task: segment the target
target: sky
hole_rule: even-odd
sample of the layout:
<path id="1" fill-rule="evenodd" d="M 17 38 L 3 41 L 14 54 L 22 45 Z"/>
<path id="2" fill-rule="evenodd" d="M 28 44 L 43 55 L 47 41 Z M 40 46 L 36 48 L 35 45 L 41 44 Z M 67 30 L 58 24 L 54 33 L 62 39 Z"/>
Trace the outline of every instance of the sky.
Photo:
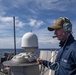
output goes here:
<path id="1" fill-rule="evenodd" d="M 58 42 L 57 38 L 52 38 L 52 37 L 54 34 L 54 32 L 51 32 L 47 30 L 47 27 L 53 25 L 56 20 L 60 17 L 68 17 L 70 20 L 73 26 L 73 32 L 72 30 L 74 38 L 76 39 L 76 0 L 0 0 L 0 49 L 3 48 L 14 48 L 14 41 L 13 36 L 14 38 L 13 23 L 13 18 L 15 15 L 15 25 L 16 31 L 15 29 L 16 33 L 16 48 L 21 48 L 21 39 L 23 35 L 27 33 L 32 31 L 33 33 L 37 35 L 38 39 L 38 47 L 41 48 L 59 48 L 59 43 L 58 45 L 59 41 Z"/>

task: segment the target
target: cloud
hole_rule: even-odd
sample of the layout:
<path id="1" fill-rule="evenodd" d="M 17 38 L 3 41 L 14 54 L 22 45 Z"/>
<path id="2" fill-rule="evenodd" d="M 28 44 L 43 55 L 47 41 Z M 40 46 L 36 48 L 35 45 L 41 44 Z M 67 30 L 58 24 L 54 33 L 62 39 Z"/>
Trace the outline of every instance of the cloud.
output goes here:
<path id="1" fill-rule="evenodd" d="M 55 13 L 55 11 L 60 12 L 58 11 L 63 12 L 67 12 L 68 10 L 70 14 L 70 12 L 75 13 L 76 9 L 75 11 L 76 8 L 75 3 L 76 5 L 76 1 L 74 0 L 71 1 L 67 0 L 62 0 L 64 1 L 60 0 L 20 0 L 22 1 L 18 0 L 17 1 L 13 0 L 9 0 L 11 1 L 6 0 L 2 0 L 0 4 L 1 4 L 0 7 L 1 12 L 0 13 L 2 15 L 8 15 L 6 14 L 11 15 L 12 15 L 11 11 L 12 13 L 14 11 L 13 15 L 21 16 L 22 18 L 22 16 L 27 18 L 30 17 L 36 17 L 38 19 L 40 16 L 42 18 L 43 17 L 43 19 L 46 15 L 47 13 L 47 17 L 48 16 L 52 15 L 53 16 L 52 14 L 56 14 Z M 19 15 L 19 13 L 21 14 L 23 15 Z M 54 12 L 52 12 L 53 10 Z M 44 17 L 42 16 L 44 15 Z"/>
<path id="2" fill-rule="evenodd" d="M 75 5 L 76 1 L 63 0 L 38 0 L 36 1 L 38 5 L 38 6 L 40 9 L 53 10 L 66 11 L 70 9 L 68 8 L 72 8 L 72 10 L 75 8 L 76 8 L 75 6 L 73 9 L 71 6 L 74 4 Z"/>
<path id="3" fill-rule="evenodd" d="M 12 19 L 13 21 L 12 17 L 2 17 L 1 15 L 0 20 L 0 30 L 4 30 L 5 31 L 6 29 L 6 32 L 8 28 L 9 29 L 11 30 L 12 26 Z M 0 33 L 1 33 L 1 32 L 0 31 Z"/>
<path id="4" fill-rule="evenodd" d="M 1 41 L 1 43 L 4 43 L 3 45 L 0 46 L 1 48 L 2 46 L 4 47 L 3 45 L 7 45 L 5 47 L 9 47 L 9 44 L 10 44 L 10 47 L 12 47 L 13 46 L 13 17 L 4 17 L 4 16 L 8 16 L 9 15 L 9 16 L 16 15 L 17 17 L 15 18 L 17 20 L 15 21 L 15 25 L 16 25 L 17 37 L 16 38 L 17 38 L 17 47 L 19 47 L 20 48 L 21 45 L 20 45 L 21 44 L 21 36 L 26 32 L 30 31 L 31 28 L 33 31 L 38 36 L 38 39 L 39 39 L 39 47 L 50 47 L 51 48 L 51 47 L 58 47 L 57 43 L 58 44 L 58 41 L 56 39 L 54 39 L 52 37 L 54 34 L 48 31 L 46 28 L 47 25 L 51 24 L 52 25 L 54 22 L 55 20 L 53 20 L 53 18 L 56 18 L 59 17 L 60 15 L 63 15 L 64 17 L 63 13 L 68 15 L 66 16 L 73 17 L 74 20 L 74 17 L 73 17 L 76 14 L 75 12 L 76 12 L 75 8 L 76 9 L 76 1 L 74 0 L 69 1 L 69 0 L 16 0 L 16 1 L 15 0 L 0 0 L 0 41 Z M 76 32 L 76 27 L 73 28 L 74 31 L 73 31 L 76 38 L 76 34 L 75 33 Z M 70 13 L 70 12 L 75 13 L 75 14 L 73 14 L 73 16 L 70 16 L 70 14 L 68 14 L 68 12 Z M 73 21 L 74 22 L 73 24 L 75 25 L 76 23 L 75 21 Z M 49 17 L 52 19 L 49 21 Z M 10 41 L 12 44 L 10 44 Z M 66 13 L 64 13 L 64 12 L 66 12 Z M 58 16 L 57 14 L 59 14 Z M 30 20 L 28 21 L 28 19 Z M 11 37 L 10 39 L 9 37 Z M 65 11 L 68 11 L 68 12 Z M 53 13 L 51 14 L 51 13 Z M 4 37 L 6 37 L 4 38 Z M 5 40 L 3 41 L 3 40 Z M 56 11 L 56 12 L 55 12 Z M 72 14 L 71 14 L 72 15 Z M 28 21 L 28 22 L 27 22 Z M 41 29 L 40 28 L 41 28 Z M 2 41 L 1 40 L 2 40 Z"/>
<path id="5" fill-rule="evenodd" d="M 13 38 L 0 38 L 0 44 L 1 42 L 0 47 L 1 48 L 14 48 Z"/>
<path id="6" fill-rule="evenodd" d="M 54 48 L 59 47 L 59 43 L 58 45 L 59 41 L 56 39 L 55 39 L 51 37 L 55 34 L 52 32 L 50 32 L 46 29 L 48 28 L 42 28 L 44 29 L 39 29 L 32 32 L 36 34 L 38 38 L 39 48 L 49 48 L 53 47 L 51 48 L 56 47 Z"/>
<path id="7" fill-rule="evenodd" d="M 0 20 L 1 28 L 6 28 L 10 27 L 10 29 L 12 24 L 13 26 L 13 17 L 2 17 L 1 15 Z M 18 27 L 22 27 L 26 24 L 22 22 L 21 22 L 17 16 L 16 19 L 15 23 L 16 21 L 15 25 Z"/>
<path id="8" fill-rule="evenodd" d="M 0 0 L 0 17 L 6 14 L 6 11 L 4 11 L 8 8 L 4 6 L 2 2 L 2 0 Z"/>
<path id="9" fill-rule="evenodd" d="M 24 27 L 25 23 L 20 21 L 18 17 L 16 17 L 16 21 L 14 22 L 16 22 L 16 26 L 20 28 Z"/>
<path id="10" fill-rule="evenodd" d="M 14 48 L 14 38 L 0 38 L 0 44 L 1 42 L 0 47 L 1 48 Z M 16 48 L 21 48 L 21 38 L 17 38 L 16 41 Z"/>
<path id="11" fill-rule="evenodd" d="M 3 22 L 8 22 L 12 21 L 12 17 L 0 17 L 0 21 Z"/>
<path id="12" fill-rule="evenodd" d="M 76 38 L 76 20 L 73 20 L 72 23 L 72 35 L 73 33 L 75 40 Z"/>
<path id="13" fill-rule="evenodd" d="M 42 21 L 37 20 L 33 19 L 30 19 L 29 24 L 30 26 L 38 28 L 39 27 L 43 25 L 45 23 Z"/>
<path id="14" fill-rule="evenodd" d="M 13 17 L 5 17 L 1 16 L 0 19 L 0 37 L 4 37 L 4 36 L 8 37 L 11 36 L 12 38 L 13 34 Z M 18 28 L 23 28 L 25 24 L 24 22 L 20 21 L 18 17 L 17 16 L 15 23 L 16 21 L 15 26 Z"/>
<path id="15" fill-rule="evenodd" d="M 22 9 L 24 8 L 25 9 L 29 10 L 30 12 L 32 12 L 32 13 L 37 13 L 38 12 L 39 13 L 39 10 L 43 11 L 43 10 L 55 10 L 55 11 L 58 10 L 58 11 L 70 11 L 70 8 L 72 11 L 75 11 L 75 8 L 76 8 L 75 6 L 72 5 L 75 5 L 76 1 L 63 0 L 63 1 L 62 0 L 61 1 L 60 0 L 22 0 L 20 1 L 20 0 L 15 1 L 15 0 L 10 0 L 9 2 L 8 0 L 4 1 L 1 2 L 4 4 L 6 1 L 8 4 L 7 6 L 8 9 L 7 9 L 5 7 L 1 5 L 2 8 L 5 8 L 6 10 L 9 10 L 10 9 L 10 7 L 12 8 L 18 8 L 18 9 L 21 9 L 22 8 Z M 74 7 L 72 8 L 72 6 Z M 9 7 L 9 6 L 11 6 Z M 9 8 L 8 7 L 9 7 Z M 27 8 L 28 8 L 28 9 Z"/>
<path id="16" fill-rule="evenodd" d="M 50 32 L 45 28 L 43 29 L 34 30 L 33 33 L 37 35 L 38 39 L 39 48 L 49 48 L 53 47 L 51 48 L 56 47 L 54 48 L 58 47 L 58 43 L 57 39 L 53 39 L 52 36 L 53 36 L 53 32 Z M 0 42 L 1 42 L 0 48 L 3 48 L 1 47 L 6 48 L 13 48 L 14 47 L 14 43 L 13 39 L 14 41 L 13 37 L 9 38 L 10 37 L 6 37 L 4 38 L 0 38 Z M 21 48 L 21 38 L 23 37 L 16 37 L 16 46 L 17 48 Z M 10 46 L 9 47 L 9 45 L 10 45 Z"/>

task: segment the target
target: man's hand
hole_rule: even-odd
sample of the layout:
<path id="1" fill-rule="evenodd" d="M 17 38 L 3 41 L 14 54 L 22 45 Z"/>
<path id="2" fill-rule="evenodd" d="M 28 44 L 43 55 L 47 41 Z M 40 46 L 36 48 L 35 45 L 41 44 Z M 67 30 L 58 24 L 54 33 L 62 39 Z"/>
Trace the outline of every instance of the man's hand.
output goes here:
<path id="1" fill-rule="evenodd" d="M 42 64 L 42 60 L 43 61 L 41 58 L 37 58 L 37 62 L 40 64 Z"/>

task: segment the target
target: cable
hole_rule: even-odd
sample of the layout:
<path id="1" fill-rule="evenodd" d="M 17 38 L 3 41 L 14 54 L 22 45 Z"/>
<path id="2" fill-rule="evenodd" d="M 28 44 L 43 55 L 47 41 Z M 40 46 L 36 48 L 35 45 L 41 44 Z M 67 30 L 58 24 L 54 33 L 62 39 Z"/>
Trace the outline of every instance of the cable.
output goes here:
<path id="1" fill-rule="evenodd" d="M 41 67 L 41 71 L 42 71 L 41 75 L 45 75 L 43 74 L 46 73 L 50 68 L 50 66 L 52 66 L 54 62 L 49 66 L 48 64 L 48 67 L 45 71 L 45 67 L 42 63 Z M 50 57 L 49 61 L 54 57 L 57 53 L 54 54 L 54 55 Z M 46 63 L 49 64 L 49 63 L 50 62 Z M 54 51 L 56 52 L 56 50 Z M 59 65 L 59 64 L 58 63 L 58 65 Z M 43 67 L 43 68 L 42 69 L 42 67 Z M 59 67 L 58 66 L 58 68 L 59 68 Z"/>
<path id="2" fill-rule="evenodd" d="M 56 67 L 56 69 L 54 69 L 55 71 L 59 69 L 59 63 L 58 62 L 55 62 L 55 61 L 50 64 L 50 62 L 47 63 L 48 66 L 48 69 L 50 69 L 50 67 L 52 67 L 53 65 L 57 65 L 58 67 Z M 51 58 L 49 59 L 49 62 L 57 53 L 54 54 L 53 56 L 51 56 Z M 56 51 L 55 51 L 56 52 Z"/>

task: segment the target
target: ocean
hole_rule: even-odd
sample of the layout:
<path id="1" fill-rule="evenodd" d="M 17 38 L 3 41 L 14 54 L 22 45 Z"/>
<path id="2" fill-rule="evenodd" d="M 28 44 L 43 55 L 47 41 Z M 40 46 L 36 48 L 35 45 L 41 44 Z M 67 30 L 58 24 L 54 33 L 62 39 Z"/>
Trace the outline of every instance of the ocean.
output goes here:
<path id="1" fill-rule="evenodd" d="M 15 50 L 13 49 L 0 49 L 0 58 L 3 57 L 5 52 L 14 53 L 15 53 Z M 26 51 L 22 49 L 16 49 L 16 54 L 22 53 Z M 38 54 L 39 54 L 39 50 L 36 50 L 35 53 Z"/>
<path id="2" fill-rule="evenodd" d="M 4 53 L 15 53 L 15 50 L 13 49 L 0 49 L 0 58 L 4 57 Z M 51 49 L 45 48 L 47 49 L 39 49 L 34 52 L 36 54 L 38 55 L 36 56 L 39 56 L 40 50 L 53 50 L 51 51 L 56 50 L 58 51 L 60 49 L 56 48 L 49 48 Z M 25 50 L 21 49 L 16 49 L 16 54 L 27 52 Z"/>

